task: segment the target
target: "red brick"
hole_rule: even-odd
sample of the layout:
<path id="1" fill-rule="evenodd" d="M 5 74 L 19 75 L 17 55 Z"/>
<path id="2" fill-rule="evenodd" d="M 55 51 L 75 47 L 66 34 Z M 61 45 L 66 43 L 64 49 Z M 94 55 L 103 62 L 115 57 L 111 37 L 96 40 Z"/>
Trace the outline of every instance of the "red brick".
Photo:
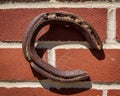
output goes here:
<path id="1" fill-rule="evenodd" d="M 80 93 L 81 89 L 76 89 L 78 88 L 75 89 L 71 88 L 73 89 L 63 89 L 65 88 L 61 89 L 56 89 L 52 88 L 52 91 L 50 88 L 49 90 L 41 88 L 9 88 L 11 89 L 4 88 L 0 88 L 0 92 L 1 96 L 60 96 L 64 95 L 77 96 L 87 96 L 89 93 L 89 96 L 102 96 L 102 91 L 98 90 L 91 90 L 93 89 L 85 91 L 81 92 Z M 73 93 L 71 93 L 72 90 Z M 67 90 L 67 92 L 65 91 Z"/>
<path id="2" fill-rule="evenodd" d="M 49 9 L 45 8 L 46 9 L 41 8 L 43 9 L 1 9 L 0 12 L 1 16 L 0 17 L 0 40 L 3 41 L 22 41 L 23 37 L 25 33 L 26 29 L 28 26 L 31 20 L 39 14 L 42 13 L 46 12 L 61 11 L 66 11 L 71 12 L 83 18 L 87 21 L 91 23 L 92 26 L 96 29 L 102 40 L 103 41 L 105 40 L 106 36 L 106 29 L 107 13 L 107 9 L 103 8 L 47 8 Z M 57 27 L 52 28 L 48 34 L 47 35 L 46 34 L 44 39 L 51 40 L 71 40 L 72 37 L 72 40 L 81 40 L 79 36 L 79 33 L 74 30 L 75 32 L 70 28 L 71 29 L 64 29 L 64 27 L 58 29 L 58 25 Z M 51 33 L 52 31 L 52 35 Z M 64 32 L 64 36 L 63 34 Z M 53 35 L 54 33 L 54 37 Z M 64 30 L 66 31 L 63 31 Z"/>
<path id="3" fill-rule="evenodd" d="M 34 76 L 38 75 L 37 73 L 33 71 L 33 73 L 31 68 L 29 62 L 27 62 L 24 58 L 23 53 L 21 49 L 0 49 L 0 80 L 15 80 L 19 81 L 20 79 L 20 81 L 25 80 L 36 80 L 38 79 Z M 43 56 L 43 60 L 46 61 L 47 59 L 47 54 L 46 52 Z M 43 78 L 40 74 L 38 78 L 40 79 L 40 78 L 42 79 Z M 43 52 L 39 50 L 38 54 L 39 52 Z"/>
<path id="4" fill-rule="evenodd" d="M 120 82 L 120 58 L 119 60 L 120 54 L 120 50 L 110 49 L 105 49 L 102 53 L 102 51 L 100 52 L 96 50 L 92 51 L 91 49 L 91 51 L 86 49 L 57 49 L 56 52 L 56 58 L 57 68 L 64 69 L 64 70 L 81 69 L 87 71 L 89 73 L 90 77 L 91 80 L 97 82 L 95 81 L 102 82 Z"/>
<path id="5" fill-rule="evenodd" d="M 117 28 L 117 40 L 120 41 L 120 8 L 118 8 L 116 14 L 116 20 L 117 26 L 116 24 Z"/>
<path id="6" fill-rule="evenodd" d="M 120 96 L 120 90 L 108 90 L 108 96 Z"/>

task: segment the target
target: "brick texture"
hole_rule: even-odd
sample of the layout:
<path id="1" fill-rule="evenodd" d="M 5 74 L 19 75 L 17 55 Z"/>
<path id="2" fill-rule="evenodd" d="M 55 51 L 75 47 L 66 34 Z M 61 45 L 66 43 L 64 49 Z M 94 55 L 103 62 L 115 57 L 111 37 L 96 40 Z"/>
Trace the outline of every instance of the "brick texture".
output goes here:
<path id="1" fill-rule="evenodd" d="M 76 89 L 72 89 L 74 88 L 68 89 L 61 89 L 57 90 L 59 89 L 50 88 L 49 90 L 41 88 L 9 88 L 11 89 L 4 88 L 0 88 L 0 92 L 1 96 L 60 96 L 64 95 L 67 96 L 65 95 L 76 96 L 87 96 L 89 93 L 89 96 L 102 96 L 102 91 L 98 90 L 91 90 L 93 89 L 86 91 L 83 91 L 84 90 L 82 89 L 78 89 L 80 88 Z M 84 92 L 80 92 L 81 90 Z M 72 94 L 71 92 L 72 90 Z"/>
<path id="2" fill-rule="evenodd" d="M 116 23 L 117 25 L 116 24 L 117 28 L 117 40 L 120 41 L 120 8 L 118 8 L 116 12 Z"/>
<path id="3" fill-rule="evenodd" d="M 120 90 L 109 90 L 108 92 L 108 96 L 120 96 Z"/>
<path id="4" fill-rule="evenodd" d="M 88 71 L 90 78 L 92 81 L 105 82 L 120 82 L 120 70 L 119 61 L 120 63 L 119 56 L 120 50 L 104 50 L 104 53 L 95 51 L 91 51 L 84 49 L 71 49 L 67 50 L 63 49 L 58 49 L 56 50 L 56 54 L 57 60 L 56 58 L 57 68 L 58 68 L 66 70 L 76 69 L 80 69 Z M 23 80 L 37 80 L 36 75 L 38 78 L 39 79 L 44 79 L 44 77 L 39 74 L 39 76 L 34 70 L 33 73 L 28 62 L 25 60 L 21 49 L 0 49 L 0 54 L 1 52 L 0 59 L 1 57 L 0 64 L 0 69 L 1 67 L 0 74 L 0 80 L 18 80 L 16 81 Z M 46 50 L 38 50 L 38 54 L 43 58 L 43 60 L 47 62 Z M 43 51 L 43 55 L 42 53 Z M 8 67 L 9 65 L 9 69 Z M 114 69 L 116 70 L 113 70 Z"/>
<path id="5" fill-rule="evenodd" d="M 57 49 L 56 52 L 56 56 L 57 60 L 56 58 L 57 68 L 58 68 L 66 70 L 79 69 L 85 70 L 89 73 L 90 77 L 91 80 L 97 82 L 95 81 L 102 82 L 120 82 L 120 64 L 119 66 L 120 58 L 119 60 L 120 54 L 120 50 L 116 50 L 112 49 L 112 50 L 105 49 L 105 50 L 100 52 L 96 50 L 79 49 Z"/>
<path id="6" fill-rule="evenodd" d="M 57 60 L 56 58 L 57 68 L 58 68 L 66 70 L 76 69 L 80 69 L 88 71 L 90 78 L 92 81 L 105 82 L 120 82 L 120 68 L 119 64 L 120 60 L 119 58 L 120 50 L 104 50 L 104 54 L 103 52 L 98 53 L 100 52 L 84 49 L 71 49 L 67 50 L 63 49 L 58 49 L 57 51 L 56 49 L 56 54 Z M 1 67 L 0 74 L 0 80 L 12 80 L 16 81 L 23 80 L 21 81 L 28 80 L 33 80 L 44 79 L 44 77 L 39 74 L 39 76 L 34 70 L 33 73 L 28 62 L 25 60 L 21 49 L 0 49 L 0 59 L 1 57 L 0 64 L 0 69 Z M 46 50 L 38 50 L 38 55 L 39 53 L 43 60 L 47 62 Z M 8 67 L 9 65 L 9 69 Z M 36 77 L 37 75 L 37 79 Z"/>
<path id="7" fill-rule="evenodd" d="M 115 88 L 114 84 L 120 84 L 120 49 L 112 49 L 109 45 L 109 49 L 104 49 L 100 51 L 93 49 L 59 49 L 55 49 L 55 59 L 54 56 L 50 58 L 51 54 L 50 55 L 46 48 L 41 48 L 41 49 L 37 47 L 36 50 L 39 56 L 46 62 L 56 60 L 56 67 L 59 69 L 68 70 L 72 70 L 79 69 L 87 71 L 89 75 L 89 81 L 90 85 L 86 84 L 84 88 L 73 88 L 75 87 L 67 88 L 63 87 L 58 89 L 53 86 L 52 81 L 49 86 L 49 84 L 44 82 L 40 82 L 41 86 L 36 88 L 30 87 L 25 87 L 19 88 L 19 86 L 16 88 L 11 86 L 12 88 L 1 87 L 3 85 L 0 85 L 0 92 L 0 96 L 64 96 L 101 96 L 105 95 L 110 96 L 120 96 L 120 91 L 117 87 L 115 91 L 111 86 L 109 89 L 109 84 Z M 40 14 L 45 12 L 64 11 L 70 12 L 75 14 L 81 17 L 85 20 L 89 22 L 96 30 L 103 43 L 107 38 L 107 27 L 110 27 L 107 24 L 107 15 L 109 12 L 110 6 L 105 8 L 92 8 L 92 4 L 89 8 L 47 8 L 28 8 L 4 9 L 0 9 L 0 42 L 4 43 L 5 42 L 22 42 L 25 33 L 28 26 L 32 19 Z M 46 79 L 45 77 L 39 74 L 29 66 L 31 65 L 25 59 L 21 48 L 8 48 L 4 48 L 2 45 L 0 49 L 0 82 L 7 82 L 14 84 L 17 84 L 14 82 L 23 82 L 22 84 L 26 86 L 27 82 L 31 82 L 34 86 L 34 82 L 39 82 L 37 81 Z M 44 42 L 45 41 L 86 41 L 83 35 L 78 30 L 68 26 L 62 25 L 64 24 L 59 25 L 51 24 L 53 25 L 48 25 L 43 28 L 40 31 L 37 37 L 36 36 L 36 41 L 40 40 Z M 50 3 L 55 4 L 59 6 L 59 2 L 64 2 L 68 3 L 73 2 L 85 2 L 89 1 L 90 3 L 94 2 L 99 1 L 98 3 L 102 2 L 101 5 L 104 2 L 108 2 L 110 1 L 112 6 L 116 7 L 117 4 L 114 5 L 113 2 L 120 1 L 120 0 L 4 0 L 0 0 L 0 5 L 10 2 L 10 6 L 11 5 L 16 2 L 19 2 L 19 4 L 28 4 L 24 2 L 33 2 L 40 3 L 43 1 L 48 3 L 51 1 Z M 120 8 L 116 8 L 116 38 L 120 43 Z M 103 93 L 104 89 L 106 90 L 107 94 Z M 41 47 L 52 47 L 48 46 L 44 45 Z M 102 90 L 100 88 L 96 88 L 98 84 Z M 89 86 L 89 88 L 85 89 L 86 86 Z M 8 87 L 10 86 L 6 83 L 6 86 Z M 42 38 L 39 37 L 43 34 Z M 93 89 L 91 81 L 93 83 Z M 110 3 L 105 3 L 106 5 Z M 105 88 L 101 88 L 105 86 Z M 95 2 L 93 5 L 94 6 Z M 107 46 L 107 41 L 106 44 Z M 59 83 L 58 86 L 59 88 Z"/>
<path id="8" fill-rule="evenodd" d="M 95 28 L 99 35 L 102 39 L 102 41 L 104 41 L 106 37 L 106 27 L 107 9 L 101 8 L 102 9 L 92 8 L 48 8 L 50 9 L 44 8 L 46 9 L 10 9 L 2 10 L 1 8 L 0 12 L 1 16 L 0 17 L 0 41 L 22 41 L 24 35 L 27 27 L 32 19 L 38 15 L 38 14 L 46 12 L 61 11 L 66 11 L 71 12 L 77 15 L 78 15 L 83 18 L 87 21 Z M 73 34 L 73 30 L 71 29 L 65 29 L 65 35 L 61 35 L 63 34 L 64 27 L 60 28 L 59 28 L 60 30 L 58 31 L 58 26 L 54 27 L 52 27 L 49 33 L 46 35 L 45 36 L 44 40 L 67 40 L 63 38 L 67 38 L 68 41 L 72 39 L 69 39 L 73 37 L 72 41 L 73 40 L 82 40 L 77 38 L 81 38 L 79 36 L 77 31 L 76 33 L 76 29 L 74 35 Z M 70 35 L 68 35 L 68 33 L 68 31 L 70 31 Z M 55 36 L 51 35 L 51 33 L 56 35 Z M 67 34 L 68 36 L 68 39 L 66 36 Z"/>
<path id="9" fill-rule="evenodd" d="M 36 72 L 34 71 L 32 72 L 29 62 L 27 62 L 24 58 L 23 53 L 21 49 L 0 49 L 0 80 L 11 80 L 13 81 L 17 80 L 15 81 L 31 80 L 29 81 L 33 80 L 37 80 L 36 76 L 35 78 L 36 74 L 38 76 Z M 42 59 L 43 57 L 43 60 L 47 62 L 47 52 L 43 55 Z M 38 78 L 40 79 L 44 79 L 43 78 L 40 74 Z M 38 50 L 38 53 L 43 52 L 40 50 Z"/>

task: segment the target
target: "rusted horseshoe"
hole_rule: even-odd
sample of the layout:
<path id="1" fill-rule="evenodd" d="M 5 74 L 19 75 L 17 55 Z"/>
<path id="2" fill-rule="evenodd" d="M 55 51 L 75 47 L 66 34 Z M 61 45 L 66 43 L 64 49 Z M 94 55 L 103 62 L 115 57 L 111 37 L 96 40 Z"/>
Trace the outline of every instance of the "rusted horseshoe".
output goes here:
<path id="1" fill-rule="evenodd" d="M 88 78 L 88 73 L 85 71 L 77 69 L 79 70 L 66 71 L 68 70 L 61 70 L 53 67 L 49 64 L 43 61 L 38 55 L 36 51 L 34 46 L 35 40 L 36 37 L 38 33 L 41 29 L 43 27 L 49 24 L 65 24 L 75 28 L 79 31 L 82 32 L 83 36 L 87 39 L 88 42 L 91 47 L 97 49 L 97 50 L 101 50 L 103 45 L 97 33 L 93 27 L 88 23 L 81 18 L 73 14 L 65 12 L 54 12 L 50 13 L 45 13 L 41 14 L 38 16 L 33 20 L 28 28 L 23 41 L 23 52 L 25 56 L 26 60 L 28 60 L 33 68 L 39 73 L 50 79 L 55 80 L 53 81 L 68 82 L 74 82 L 84 80 Z"/>

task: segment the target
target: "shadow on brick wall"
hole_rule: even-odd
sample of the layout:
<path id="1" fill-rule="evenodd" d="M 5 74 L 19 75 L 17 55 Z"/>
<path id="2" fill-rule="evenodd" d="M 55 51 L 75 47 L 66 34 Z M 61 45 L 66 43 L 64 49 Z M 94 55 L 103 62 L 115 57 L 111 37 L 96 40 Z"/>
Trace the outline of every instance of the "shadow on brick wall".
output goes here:
<path id="1" fill-rule="evenodd" d="M 70 41 L 69 43 L 75 41 L 81 42 L 82 41 L 86 41 L 86 40 L 82 34 L 77 30 L 69 26 L 65 25 L 50 25 L 52 26 L 48 26 L 42 29 L 39 33 L 37 37 L 36 41 L 40 40 L 41 41 Z M 75 83 L 71 84 L 73 83 L 68 83 L 66 84 L 72 86 L 68 88 L 56 88 L 57 84 L 59 86 L 65 86 L 65 83 L 56 82 L 52 83 L 46 80 L 48 79 L 43 76 L 39 74 L 33 69 L 31 68 L 35 77 L 37 77 L 40 82 L 44 88 L 49 90 L 55 93 L 67 95 L 75 94 L 78 93 L 83 92 L 92 88 L 92 86 L 91 82 L 90 77 L 87 79 L 83 81 L 82 85 L 81 87 L 81 82 L 77 83 L 77 88 L 75 87 L 76 85 Z M 105 57 L 104 51 L 103 50 L 99 51 L 94 49 L 89 49 L 91 53 L 94 57 L 99 60 L 103 60 Z M 40 57 L 41 59 L 49 48 L 50 49 L 51 49 L 57 46 L 61 45 L 63 45 L 58 43 L 56 46 L 56 44 L 52 46 L 53 47 L 47 45 L 45 49 L 45 45 L 44 48 L 36 48 L 36 50 L 38 54 Z M 37 47 L 44 46 L 43 45 L 38 45 L 40 44 L 36 45 Z M 43 35 L 42 38 L 39 38 L 40 35 L 41 37 L 41 33 Z M 87 47 L 89 46 L 83 45 Z M 87 82 L 88 83 L 85 83 L 83 82 Z M 63 43 L 66 44 L 67 44 L 67 43 Z M 75 45 L 75 42 L 74 43 Z"/>

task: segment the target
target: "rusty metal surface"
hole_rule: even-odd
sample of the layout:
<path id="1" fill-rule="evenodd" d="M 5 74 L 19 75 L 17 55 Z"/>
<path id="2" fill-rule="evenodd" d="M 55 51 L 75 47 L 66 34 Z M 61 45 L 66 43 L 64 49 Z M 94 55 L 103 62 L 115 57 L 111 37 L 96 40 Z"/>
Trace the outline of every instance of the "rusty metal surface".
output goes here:
<path id="1" fill-rule="evenodd" d="M 93 27 L 88 23 L 81 18 L 73 14 L 66 12 L 55 12 L 51 13 L 45 13 L 41 14 L 35 18 L 34 19 L 30 24 L 25 35 L 23 42 L 23 52 L 25 56 L 26 60 L 28 60 L 33 68 L 39 73 L 50 79 L 55 80 L 53 81 L 68 82 L 74 82 L 84 80 L 88 78 L 89 77 L 87 72 L 82 70 L 76 69 L 78 70 L 67 71 L 61 70 L 53 67 L 49 64 L 43 61 L 38 55 L 36 51 L 34 46 L 35 40 L 36 37 L 38 33 L 41 29 L 42 28 L 47 25 L 54 24 L 63 24 L 71 26 L 75 28 L 80 31 L 82 30 L 83 37 L 84 36 L 87 40 L 88 42 L 91 47 L 97 49 L 97 50 L 101 50 L 103 46 L 101 41 L 97 33 Z"/>

